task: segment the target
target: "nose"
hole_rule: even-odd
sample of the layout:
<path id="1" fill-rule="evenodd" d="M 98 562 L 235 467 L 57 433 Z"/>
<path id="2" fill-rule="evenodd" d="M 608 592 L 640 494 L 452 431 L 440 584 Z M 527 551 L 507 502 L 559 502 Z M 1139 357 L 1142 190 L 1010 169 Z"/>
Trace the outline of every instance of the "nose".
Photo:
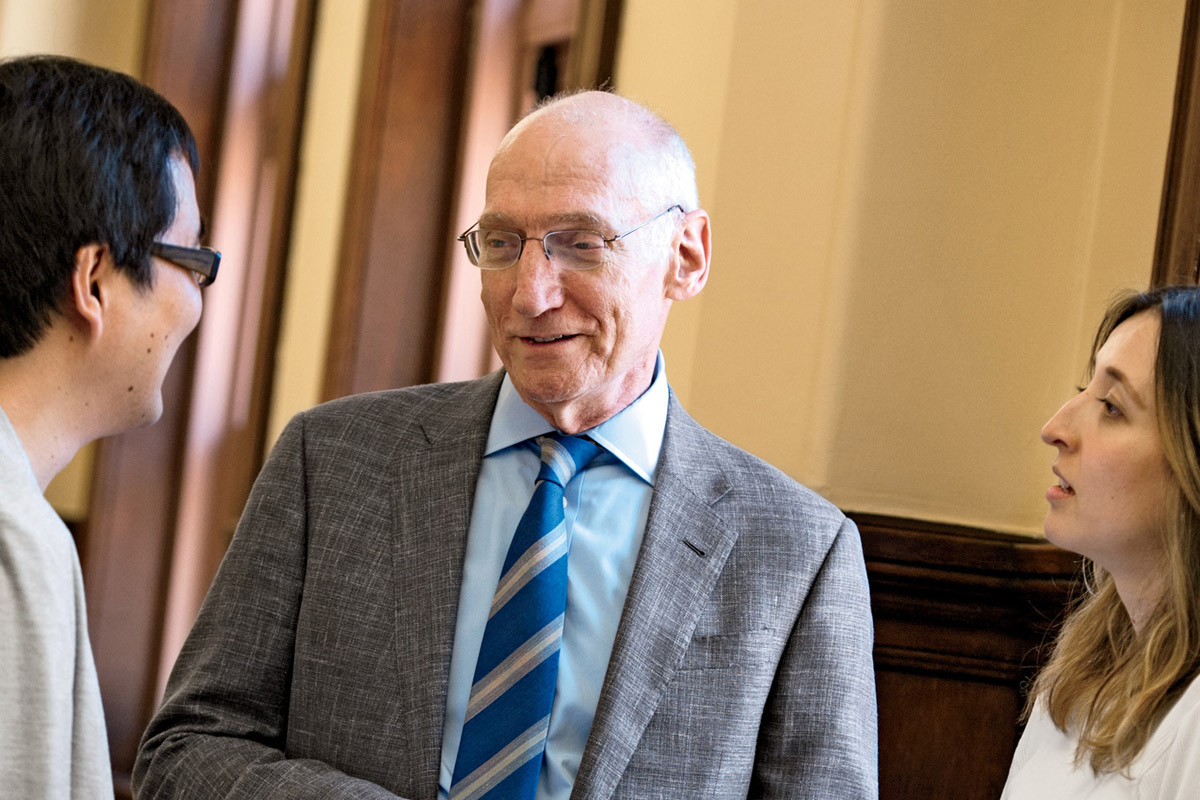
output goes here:
<path id="1" fill-rule="evenodd" d="M 1073 430 L 1073 423 L 1075 412 L 1085 395 L 1081 392 L 1073 398 L 1067 401 L 1044 425 L 1041 431 L 1041 438 L 1046 444 L 1068 450 L 1073 449 L 1076 441 Z"/>
<path id="2" fill-rule="evenodd" d="M 561 305 L 563 301 L 562 271 L 552 263 L 540 240 L 534 246 L 531 238 L 526 244 L 517 263 L 509 268 L 515 272 L 516 285 L 513 293 L 512 304 L 513 309 L 525 317 L 534 318 Z"/>

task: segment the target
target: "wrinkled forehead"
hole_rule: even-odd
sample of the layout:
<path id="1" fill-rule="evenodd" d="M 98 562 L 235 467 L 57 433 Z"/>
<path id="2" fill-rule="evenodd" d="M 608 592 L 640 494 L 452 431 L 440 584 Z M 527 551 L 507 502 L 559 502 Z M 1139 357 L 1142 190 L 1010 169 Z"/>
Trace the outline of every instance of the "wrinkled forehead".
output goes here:
<path id="1" fill-rule="evenodd" d="M 590 126 L 555 120 L 545 120 L 538 124 L 519 126 L 505 140 L 491 164 L 486 187 L 486 213 L 515 213 L 516 207 L 542 203 L 603 205 L 609 214 L 637 216 L 642 213 L 642 190 L 651 182 L 655 163 L 644 137 L 617 124 L 602 121 Z"/>

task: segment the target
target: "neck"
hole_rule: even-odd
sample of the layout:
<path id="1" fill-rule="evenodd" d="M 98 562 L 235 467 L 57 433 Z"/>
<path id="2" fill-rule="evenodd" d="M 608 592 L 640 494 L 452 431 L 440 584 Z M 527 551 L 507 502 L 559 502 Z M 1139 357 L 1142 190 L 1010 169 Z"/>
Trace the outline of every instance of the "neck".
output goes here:
<path id="1" fill-rule="evenodd" d="M 1136 633 L 1140 635 L 1149 620 L 1161 597 L 1161 580 L 1141 581 L 1122 580 L 1114 575 L 1114 580 L 1118 594 Z"/>
<path id="2" fill-rule="evenodd" d="M 68 464 L 80 448 L 96 437 L 98 405 L 88 392 L 72 391 L 79 381 L 72 381 L 69 359 L 53 358 L 42 340 L 32 351 L 16 357 L 0 360 L 0 403 L 30 461 L 40 488 L 44 491 L 54 476 Z"/>
<path id="3" fill-rule="evenodd" d="M 524 401 L 559 431 L 573 435 L 589 430 L 607 421 L 638 400 L 653 384 L 658 351 L 657 347 L 638 368 L 630 371 L 618 382 L 599 391 L 559 402 L 542 402 L 527 396 L 514 380 L 514 386 Z"/>
<path id="4" fill-rule="evenodd" d="M 595 413 L 594 409 L 581 408 L 572 406 L 550 408 L 539 404 L 529 404 L 545 419 L 558 430 L 569 435 L 575 435 L 594 428 L 611 418 L 615 413 Z"/>

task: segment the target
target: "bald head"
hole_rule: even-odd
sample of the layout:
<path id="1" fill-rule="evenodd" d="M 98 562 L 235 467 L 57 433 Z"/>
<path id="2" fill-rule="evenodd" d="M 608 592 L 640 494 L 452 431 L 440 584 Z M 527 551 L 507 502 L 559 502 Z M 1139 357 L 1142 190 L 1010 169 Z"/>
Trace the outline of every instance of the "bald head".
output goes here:
<path id="1" fill-rule="evenodd" d="M 671 303 L 696 295 L 706 282 L 710 248 L 708 215 L 697 207 L 694 167 L 686 147 L 670 125 L 639 105 L 609 93 L 589 92 L 559 98 L 524 118 L 505 138 L 489 169 L 485 207 L 477 223 L 487 245 L 514 259 L 508 266 L 483 270 L 481 294 L 495 348 L 521 398 L 559 430 L 578 434 L 612 417 L 640 396 L 652 382 L 659 344 Z"/>
<path id="2" fill-rule="evenodd" d="M 685 143 L 671 124 L 640 104 L 610 92 L 586 91 L 558 95 L 542 103 L 514 126 L 502 141 L 493 163 L 501 161 L 518 140 L 534 138 L 543 146 L 553 144 L 573 148 L 594 162 L 594 167 L 606 169 L 606 180 L 621 188 L 623 195 L 641 204 L 638 212 L 679 203 L 686 211 L 699 207 L 694 162 Z"/>

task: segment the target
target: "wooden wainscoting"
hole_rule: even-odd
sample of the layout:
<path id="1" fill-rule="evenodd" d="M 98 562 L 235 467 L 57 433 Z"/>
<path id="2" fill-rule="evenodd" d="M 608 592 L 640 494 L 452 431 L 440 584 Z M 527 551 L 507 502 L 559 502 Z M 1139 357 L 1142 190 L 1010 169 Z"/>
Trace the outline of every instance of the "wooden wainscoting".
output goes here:
<path id="1" fill-rule="evenodd" d="M 875 665 L 879 700 L 881 800 L 996 800 L 1000 795 L 1020 730 L 1018 718 L 1024 702 L 1023 684 L 1034 674 L 1076 585 L 1078 557 L 1038 539 L 969 528 L 851 512 L 861 532 L 871 590 L 875 632 Z"/>

